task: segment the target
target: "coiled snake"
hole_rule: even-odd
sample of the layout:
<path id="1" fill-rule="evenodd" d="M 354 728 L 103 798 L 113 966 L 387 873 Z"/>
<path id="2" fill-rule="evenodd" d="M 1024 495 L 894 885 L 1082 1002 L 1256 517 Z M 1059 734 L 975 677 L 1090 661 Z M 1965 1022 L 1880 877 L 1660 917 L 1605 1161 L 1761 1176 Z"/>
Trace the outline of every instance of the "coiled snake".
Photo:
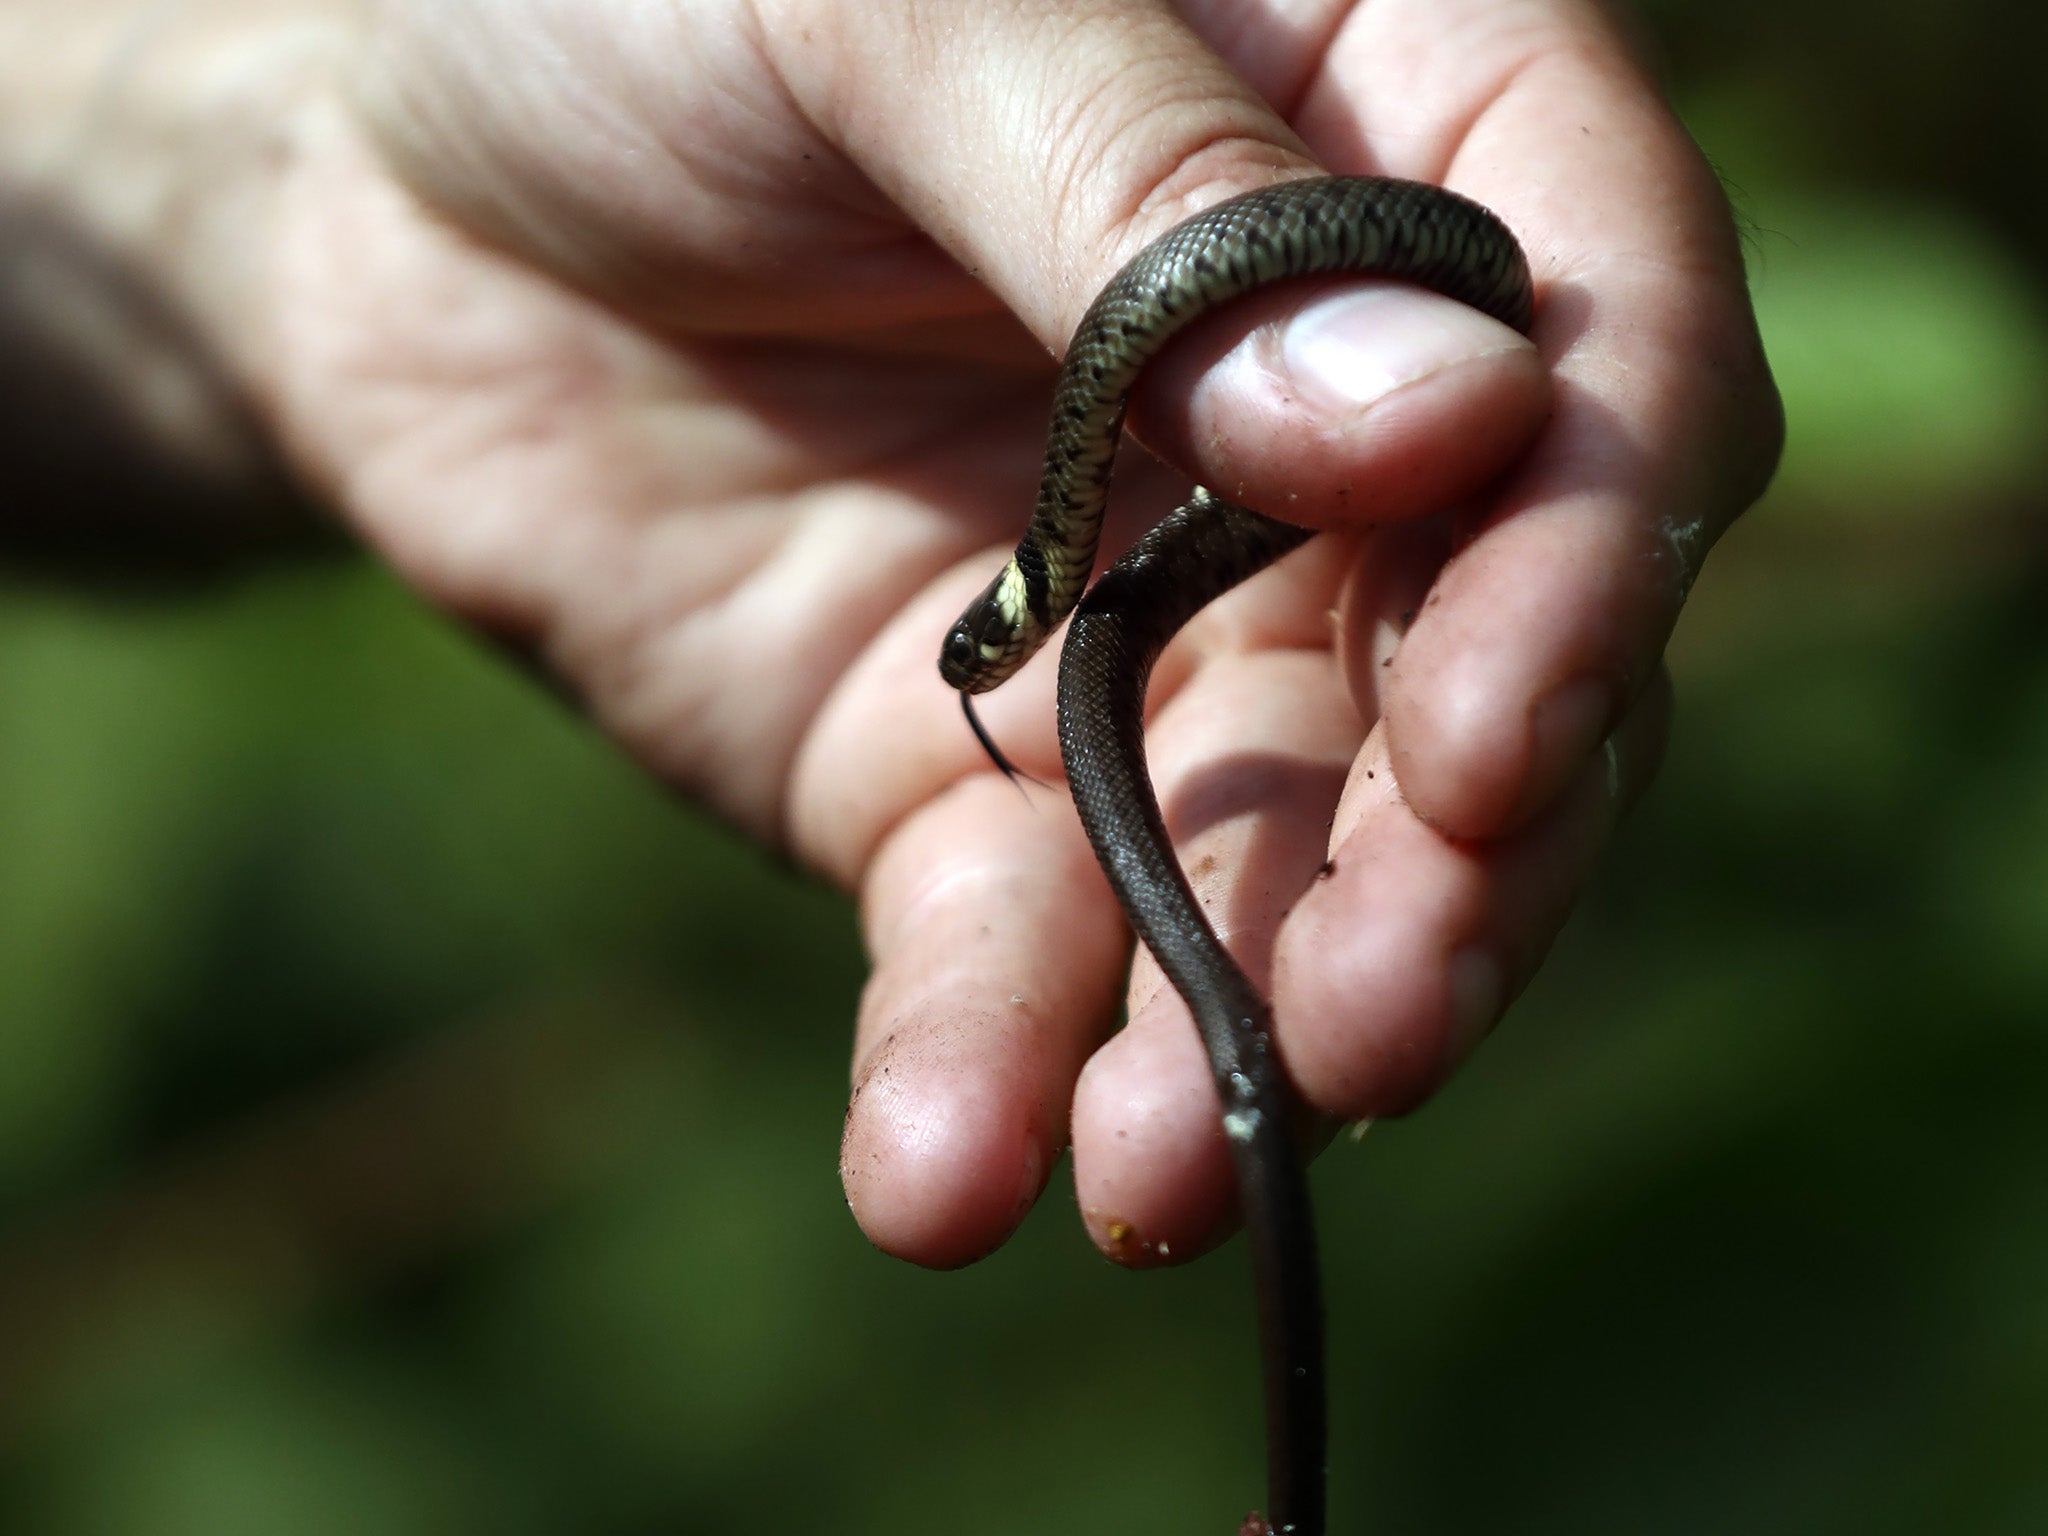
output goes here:
<path id="1" fill-rule="evenodd" d="M 1322 178 L 1286 182 L 1223 202 L 1179 225 L 1127 263 L 1082 317 L 1059 373 L 1044 469 L 1031 521 L 1011 560 L 947 633 L 939 665 L 985 748 L 1008 770 L 972 713 L 971 697 L 1007 680 L 1073 611 L 1059 674 L 1059 734 L 1068 783 L 1089 839 L 1132 926 L 1191 1010 L 1213 1070 L 1253 1261 L 1263 1354 L 1270 1529 L 1293 1536 L 1322 1536 L 1325 1526 L 1326 1413 L 1320 1288 L 1311 1205 L 1294 1133 L 1291 1094 L 1273 1051 L 1269 1008 L 1216 938 L 1176 862 L 1147 773 L 1141 715 L 1151 667 L 1167 641 L 1198 609 L 1310 538 L 1310 531 L 1271 520 L 1201 489 L 1118 560 L 1083 598 L 1099 541 L 1111 471 L 1129 394 L 1144 364 L 1196 316 L 1253 288 L 1292 277 L 1343 272 L 1398 278 L 1432 289 L 1526 332 L 1534 303 L 1527 264 L 1512 234 L 1486 209 L 1434 186 L 1380 178 Z"/>

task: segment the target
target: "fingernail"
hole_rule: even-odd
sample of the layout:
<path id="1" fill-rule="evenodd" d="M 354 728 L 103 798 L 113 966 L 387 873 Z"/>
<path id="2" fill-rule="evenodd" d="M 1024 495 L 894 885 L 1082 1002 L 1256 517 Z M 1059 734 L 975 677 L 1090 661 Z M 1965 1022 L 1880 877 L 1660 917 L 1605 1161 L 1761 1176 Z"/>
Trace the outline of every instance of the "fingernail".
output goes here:
<path id="1" fill-rule="evenodd" d="M 1503 1003 L 1503 981 L 1500 966 L 1488 952 L 1478 948 L 1464 948 L 1453 955 L 1448 969 L 1452 1027 L 1444 1057 L 1444 1071 L 1448 1074 L 1468 1058 L 1496 1023 Z"/>
<path id="2" fill-rule="evenodd" d="M 1375 285 L 1343 291 L 1306 307 L 1289 322 L 1280 347 L 1284 367 L 1297 388 L 1311 403 L 1336 412 L 1354 410 L 1454 364 L 1530 345 L 1510 329 L 1468 307 L 1429 292 L 1405 286 Z"/>
<path id="3" fill-rule="evenodd" d="M 1531 714 L 1531 745 L 1522 794 L 1517 801 L 1515 821 L 1542 807 L 1570 781 L 1609 732 L 1613 711 L 1613 692 L 1602 679 L 1584 678 L 1560 685 L 1538 701 Z"/>

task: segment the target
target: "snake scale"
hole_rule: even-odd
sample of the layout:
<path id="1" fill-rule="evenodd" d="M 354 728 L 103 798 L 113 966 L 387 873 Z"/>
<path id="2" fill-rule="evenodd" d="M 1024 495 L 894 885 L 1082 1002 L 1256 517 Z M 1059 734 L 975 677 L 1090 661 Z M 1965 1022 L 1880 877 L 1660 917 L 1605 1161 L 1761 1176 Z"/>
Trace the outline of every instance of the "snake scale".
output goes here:
<path id="1" fill-rule="evenodd" d="M 1322 1306 L 1313 1221 L 1291 1093 L 1272 1046 L 1269 1008 L 1215 936 L 1176 861 L 1148 776 L 1141 720 L 1151 666 L 1168 640 L 1199 609 L 1312 536 L 1200 489 L 1088 587 L 1129 393 L 1146 363 L 1192 320 L 1248 290 L 1290 278 L 1343 272 L 1404 280 L 1439 292 L 1526 332 L 1534 304 L 1529 269 L 1514 236 L 1484 207 L 1434 186 L 1385 178 L 1327 177 L 1284 182 L 1225 201 L 1185 221 L 1137 254 L 1103 290 L 1081 320 L 1060 370 L 1036 508 L 1011 560 L 948 631 L 939 663 L 983 745 L 1007 769 L 974 716 L 970 699 L 1010 678 L 1072 612 L 1059 675 L 1059 733 L 1067 780 L 1088 837 L 1128 919 L 1190 1009 L 1211 1065 L 1251 1253 L 1260 1322 L 1267 1443 L 1269 1525 L 1254 1515 L 1243 1530 L 1321 1536 L 1325 1529 L 1326 1398 Z"/>

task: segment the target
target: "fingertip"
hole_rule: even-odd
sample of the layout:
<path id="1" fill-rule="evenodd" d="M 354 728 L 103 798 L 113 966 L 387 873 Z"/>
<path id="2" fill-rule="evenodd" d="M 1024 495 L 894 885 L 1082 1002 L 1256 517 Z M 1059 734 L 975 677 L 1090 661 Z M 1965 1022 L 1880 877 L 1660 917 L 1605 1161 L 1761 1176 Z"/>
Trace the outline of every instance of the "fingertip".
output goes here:
<path id="1" fill-rule="evenodd" d="M 1022 1114 L 1015 1096 L 971 1069 L 940 1071 L 906 1060 L 905 1036 L 893 1036 L 877 1049 L 854 1092 L 843 1132 L 840 1171 L 848 1206 L 865 1236 L 882 1252 L 933 1269 L 957 1268 L 982 1258 L 1006 1241 L 1043 1190 L 1051 1162 L 1050 1135 Z"/>
<path id="2" fill-rule="evenodd" d="M 1444 1024 L 1452 1009 L 1446 974 L 1434 956 L 1416 955 L 1399 927 L 1378 923 L 1356 934 L 1333 933 L 1310 914 L 1284 938 L 1276 963 L 1276 993 L 1283 1018 L 1311 1018 L 1329 1023 L 1287 1031 L 1284 1051 L 1293 1080 L 1305 1101 L 1317 1112 L 1336 1119 L 1382 1118 L 1407 1112 L 1426 1099 L 1441 1078 L 1450 1038 Z"/>
<path id="3" fill-rule="evenodd" d="M 1495 840 L 1531 824 L 1566 791 L 1634 699 L 1635 649 L 1667 636 L 1678 604 L 1655 543 L 1630 526 L 1620 492 L 1532 502 L 1521 495 L 1443 567 L 1385 675 L 1385 715 L 1391 761 L 1411 807 L 1424 821 L 1455 838 Z"/>
<path id="4" fill-rule="evenodd" d="M 1443 840 L 1399 804 L 1375 793 L 1373 813 L 1341 845 L 1326 877 L 1303 897 L 1283 929 L 1275 952 L 1274 995 L 1284 1057 L 1297 1088 L 1312 1109 L 1335 1119 L 1374 1118 L 1404 1113 L 1426 1099 L 1467 1048 L 1462 1042 L 1483 1036 L 1502 1003 L 1503 983 L 1472 944 L 1488 913 L 1482 862 Z M 1473 950 L 1453 963 L 1447 945 Z"/>
<path id="5" fill-rule="evenodd" d="M 1556 682 L 1517 709 L 1502 697 L 1507 692 L 1490 652 L 1474 648 L 1427 672 L 1426 684 L 1396 663 L 1387 689 L 1388 745 L 1393 770 L 1417 816 L 1450 836 L 1488 840 L 1515 832 L 1538 817 L 1579 775 L 1621 716 L 1620 690 L 1609 678 L 1589 673 Z"/>
<path id="6" fill-rule="evenodd" d="M 855 1087 L 843 1135 L 841 1169 L 848 1202 L 863 1232 L 885 1252 L 933 1268 L 971 1263 L 1005 1241 L 1042 1190 L 1064 1139 L 1075 1075 L 1111 1016 L 1124 971 L 1125 933 L 1069 805 L 983 774 L 929 803 L 898 826 L 873 859 L 863 890 L 864 922 L 875 965 L 862 999 L 855 1049 Z"/>
<path id="7" fill-rule="evenodd" d="M 1215 1094 L 1199 1041 L 1183 1009 L 1162 992 L 1158 1004 L 1144 1009 L 1088 1062 L 1077 1085 L 1073 1116 L 1074 1172 L 1077 1199 L 1088 1234 L 1106 1258 L 1128 1267 L 1143 1268 L 1184 1261 L 1209 1250 L 1230 1230 L 1234 1184 L 1228 1149 L 1220 1130 Z"/>

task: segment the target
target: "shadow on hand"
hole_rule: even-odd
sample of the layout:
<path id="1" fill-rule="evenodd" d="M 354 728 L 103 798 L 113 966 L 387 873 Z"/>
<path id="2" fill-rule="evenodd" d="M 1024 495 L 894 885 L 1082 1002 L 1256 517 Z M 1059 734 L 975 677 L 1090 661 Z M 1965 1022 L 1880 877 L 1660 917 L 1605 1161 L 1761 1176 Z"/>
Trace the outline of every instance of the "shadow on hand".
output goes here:
<path id="1" fill-rule="evenodd" d="M 134 593 L 173 592 L 285 558 L 334 553 L 348 544 L 294 482 L 251 403 L 172 302 L 48 199 L 19 189 L 0 189 L 0 486 L 0 570 Z"/>

